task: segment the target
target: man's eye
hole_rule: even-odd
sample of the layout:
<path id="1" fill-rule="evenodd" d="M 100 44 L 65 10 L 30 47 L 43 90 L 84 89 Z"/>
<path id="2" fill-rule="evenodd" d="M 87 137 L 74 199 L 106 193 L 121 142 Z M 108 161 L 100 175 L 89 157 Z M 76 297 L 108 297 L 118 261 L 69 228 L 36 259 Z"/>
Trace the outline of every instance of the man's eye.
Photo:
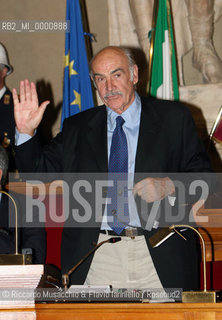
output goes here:
<path id="1" fill-rule="evenodd" d="M 104 80 L 104 78 L 102 77 L 98 77 L 97 79 L 96 77 L 96 82 L 100 82 Z"/>
<path id="2" fill-rule="evenodd" d="M 122 74 L 119 73 L 115 74 L 115 78 L 119 78 L 121 75 Z"/>

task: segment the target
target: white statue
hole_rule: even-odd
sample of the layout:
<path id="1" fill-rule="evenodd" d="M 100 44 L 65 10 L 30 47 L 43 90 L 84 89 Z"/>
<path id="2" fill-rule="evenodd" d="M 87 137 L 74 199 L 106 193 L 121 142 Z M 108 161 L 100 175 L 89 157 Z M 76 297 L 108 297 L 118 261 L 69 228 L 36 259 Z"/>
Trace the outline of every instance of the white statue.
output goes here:
<path id="1" fill-rule="evenodd" d="M 222 13 L 222 0 L 171 0 L 175 32 L 180 83 L 182 85 L 184 84 L 182 66 L 182 58 L 193 46 L 193 66 L 201 72 L 205 83 L 213 83 L 222 82 L 222 63 L 216 52 L 212 39 L 213 33 L 214 22 Z M 149 56 L 149 50 L 148 31 L 151 30 L 153 10 L 153 0 L 108 0 L 110 36 L 110 44 L 134 46 L 136 47 L 140 46 L 144 51 L 147 57 Z"/>
<path id="2" fill-rule="evenodd" d="M 217 54 L 212 40 L 213 36 L 214 14 L 214 0 L 186 0 L 188 11 L 188 17 L 191 34 L 192 38 L 193 50 L 193 66 L 201 72 L 206 83 L 213 83 L 222 82 L 222 62 Z"/>

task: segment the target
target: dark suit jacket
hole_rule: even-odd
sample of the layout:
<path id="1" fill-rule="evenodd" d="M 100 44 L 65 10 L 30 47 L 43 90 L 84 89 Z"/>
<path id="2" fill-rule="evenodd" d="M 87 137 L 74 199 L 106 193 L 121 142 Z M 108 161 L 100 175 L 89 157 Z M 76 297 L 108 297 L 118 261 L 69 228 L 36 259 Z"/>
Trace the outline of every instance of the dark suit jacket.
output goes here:
<path id="1" fill-rule="evenodd" d="M 3 141 L 5 133 L 7 133 L 7 137 L 10 141 L 10 143 L 7 149 L 9 156 L 9 171 L 14 171 L 15 169 L 15 164 L 13 150 L 15 134 L 15 130 L 14 109 L 14 105 L 11 91 L 7 88 L 5 93 L 0 100 L 0 144 Z"/>
<path id="2" fill-rule="evenodd" d="M 142 102 L 142 109 L 135 168 L 135 172 L 148 173 L 143 176 L 149 176 L 149 173 L 193 172 L 206 172 L 211 170 L 208 158 L 196 133 L 195 126 L 188 109 L 178 103 L 144 98 Z M 80 173 L 85 172 L 92 173 L 107 172 L 108 168 L 107 149 L 107 115 L 105 105 L 85 111 L 65 120 L 62 132 L 44 149 L 44 153 L 40 153 L 40 145 L 36 137 L 17 148 L 17 164 L 20 168 L 20 172 L 37 170 L 51 172 L 75 172 Z M 196 238 L 192 233 L 187 232 L 190 241 L 185 242 L 181 237 L 174 236 L 159 247 L 155 249 L 150 248 L 148 239 L 152 232 L 143 231 L 155 266 L 164 287 L 185 288 L 197 288 L 199 284 L 198 272 L 199 270 Z M 99 234 L 99 228 L 69 228 L 67 223 L 63 231 L 61 259 L 62 272 L 66 272 L 84 256 L 92 247 L 92 242 L 97 242 Z M 91 255 L 72 275 L 71 282 L 77 284 L 83 284 L 90 266 L 93 256 Z M 140 209 L 139 214 L 142 221 Z"/>
<path id="3" fill-rule="evenodd" d="M 7 88 L 5 93 L 0 100 L 0 143 L 1 141 L 1 144 L 4 137 L 4 133 L 6 132 L 8 133 L 8 137 L 10 140 L 12 144 L 14 144 L 15 128 L 14 111 L 14 107 L 12 95 L 11 91 Z"/>

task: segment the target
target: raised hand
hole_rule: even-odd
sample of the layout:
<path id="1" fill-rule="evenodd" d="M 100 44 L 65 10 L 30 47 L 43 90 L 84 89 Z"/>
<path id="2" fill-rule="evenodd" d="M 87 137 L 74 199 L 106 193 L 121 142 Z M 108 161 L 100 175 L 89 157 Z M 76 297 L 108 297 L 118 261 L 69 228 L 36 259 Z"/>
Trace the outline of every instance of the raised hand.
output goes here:
<path id="1" fill-rule="evenodd" d="M 50 101 L 45 101 L 39 106 L 38 98 L 36 88 L 33 82 L 29 83 L 29 80 L 20 81 L 20 99 L 15 88 L 12 91 L 14 103 L 14 114 L 16 125 L 17 130 L 21 133 L 25 133 L 33 136 L 36 128 L 37 128 L 41 121 L 45 110 Z"/>

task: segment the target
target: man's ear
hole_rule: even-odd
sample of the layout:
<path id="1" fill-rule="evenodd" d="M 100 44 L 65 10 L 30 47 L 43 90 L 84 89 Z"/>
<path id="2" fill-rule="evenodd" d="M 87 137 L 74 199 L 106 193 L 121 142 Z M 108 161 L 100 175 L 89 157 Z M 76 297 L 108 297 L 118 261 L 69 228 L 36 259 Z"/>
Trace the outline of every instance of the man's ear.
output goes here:
<path id="1" fill-rule="evenodd" d="M 133 68 L 133 84 L 136 85 L 138 81 L 138 66 L 135 64 Z"/>
<path id="2" fill-rule="evenodd" d="M 95 81 L 94 76 L 90 74 L 91 81 L 92 81 L 95 89 L 97 90 L 97 87 Z"/>

